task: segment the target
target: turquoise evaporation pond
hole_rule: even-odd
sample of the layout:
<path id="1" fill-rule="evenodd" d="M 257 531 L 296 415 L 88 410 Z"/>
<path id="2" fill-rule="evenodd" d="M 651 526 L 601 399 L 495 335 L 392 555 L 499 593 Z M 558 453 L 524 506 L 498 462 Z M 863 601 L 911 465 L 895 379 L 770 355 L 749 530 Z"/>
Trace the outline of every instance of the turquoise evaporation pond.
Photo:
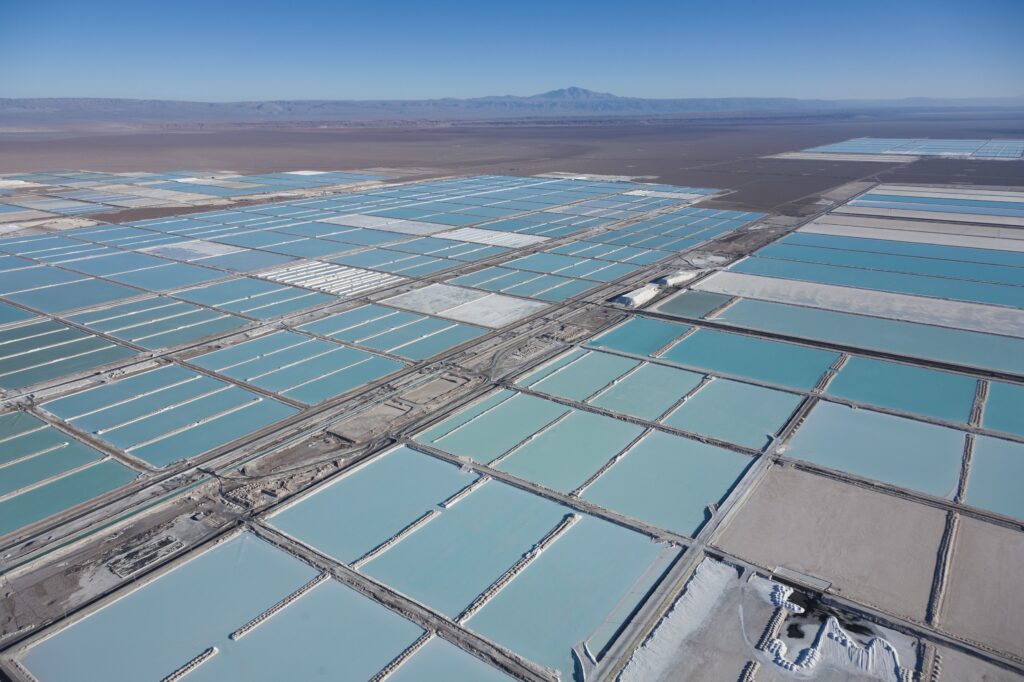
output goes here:
<path id="1" fill-rule="evenodd" d="M 512 678 L 446 641 L 438 637 L 434 637 L 386 679 L 390 682 L 511 682 Z"/>
<path id="2" fill-rule="evenodd" d="M 176 365 L 165 366 L 43 403 L 46 410 L 157 467 L 199 455 L 289 416 L 298 411 L 292 407 L 241 388 Z"/>
<path id="3" fill-rule="evenodd" d="M 982 424 L 985 428 L 1024 436 L 1024 385 L 994 381 L 990 381 L 982 419 Z"/>
<path id="4" fill-rule="evenodd" d="M 792 335 L 810 339 L 896 353 L 904 355 L 1020 374 L 1024 374 L 1024 340 L 1008 337 L 859 315 L 751 300 L 741 300 L 714 317 L 716 321 L 748 328 Z"/>
<path id="5" fill-rule="evenodd" d="M 402 368 L 402 363 L 361 350 L 347 347 L 288 330 L 283 330 L 202 355 L 192 360 L 197 365 L 307 404 L 315 404 L 365 385 Z"/>
<path id="6" fill-rule="evenodd" d="M 703 378 L 702 374 L 663 365 L 643 362 L 599 351 L 574 350 L 519 380 L 519 384 L 548 394 L 586 402 L 593 405 L 621 413 L 650 420 L 656 420 L 691 390 L 697 386 Z"/>
<path id="7" fill-rule="evenodd" d="M 199 555 L 32 647 L 22 661 L 35 676 L 48 682 L 91 680 L 118 682 L 162 679 L 208 648 L 215 645 L 220 653 L 189 674 L 189 678 L 217 680 L 248 680 L 310 679 L 322 675 L 369 679 L 422 633 L 420 628 L 333 580 L 322 584 L 235 642 L 228 635 L 316 576 L 316 569 L 246 532 Z"/>
<path id="8" fill-rule="evenodd" d="M 856 401 L 966 424 L 969 419 L 977 389 L 977 380 L 967 376 L 852 355 L 826 389 L 827 394 Z"/>
<path id="9" fill-rule="evenodd" d="M 128 358 L 136 354 L 134 350 L 50 320 L 43 320 L 8 328 L 0 332 L 0 389 L 17 389 Z"/>
<path id="10" fill-rule="evenodd" d="M 590 651 L 599 652 L 604 648 L 676 557 L 680 549 L 657 544 L 648 537 L 609 522 L 585 516 L 535 559 L 502 590 L 467 621 L 469 628 L 539 664 L 559 670 L 563 679 L 573 679 L 572 646 L 587 640 Z"/>
<path id="11" fill-rule="evenodd" d="M 392 353 L 415 360 L 425 359 L 485 333 L 485 329 L 375 305 L 366 305 L 326 317 L 301 326 L 300 329 L 338 340 Z"/>
<path id="12" fill-rule="evenodd" d="M 581 350 L 574 350 L 517 382 L 521 385 L 546 393 L 580 401 L 584 400 L 641 363 L 638 361 L 611 354 Z"/>
<path id="13" fill-rule="evenodd" d="M 569 408 L 544 399 L 507 390 L 499 390 L 486 398 L 417 435 L 415 440 L 459 456 L 467 456 L 484 463 L 489 463 L 570 410 Z"/>
<path id="14" fill-rule="evenodd" d="M 738 263 L 730 269 L 734 272 L 818 283 L 947 299 L 1024 308 L 1024 287 L 929 276 L 869 270 L 796 261 L 777 260 L 770 258 L 752 257 Z"/>
<path id="15" fill-rule="evenodd" d="M 312 493 L 270 517 L 271 525 L 342 562 L 351 563 L 393 536 L 432 509 L 439 503 L 476 480 L 478 475 L 464 472 L 448 463 L 402 446 L 377 457 L 364 466 L 318 488 Z"/>
<path id="16" fill-rule="evenodd" d="M 804 246 L 818 246 L 851 251 L 911 256 L 923 258 L 998 265 L 1024 268 L 1024 253 L 1016 251 L 1006 251 L 1002 250 L 895 241 L 879 239 L 838 236 L 799 232 L 793 232 L 778 243 L 796 244 Z"/>
<path id="17" fill-rule="evenodd" d="M 197 303 L 220 308 L 227 311 L 263 320 L 318 305 L 322 305 L 336 300 L 333 296 L 284 285 L 248 278 L 237 279 L 178 292 L 173 295 Z"/>
<path id="18" fill-rule="evenodd" d="M 549 500 L 492 479 L 440 513 L 437 517 L 361 568 L 363 572 L 452 618 L 460 613 L 569 514 L 572 510 Z"/>
<path id="19" fill-rule="evenodd" d="M 568 416 L 536 435 L 496 465 L 498 469 L 567 494 L 577 488 L 641 434 L 643 427 L 602 415 L 573 410 Z"/>
<path id="20" fill-rule="evenodd" d="M 732 296 L 718 293 L 692 290 L 686 290 L 672 296 L 654 306 L 652 310 L 670 315 L 688 318 L 701 318 L 724 304 L 733 298 Z"/>
<path id="21" fill-rule="evenodd" d="M 685 431 L 709 436 L 759 450 L 768 445 L 803 400 L 803 396 L 726 379 L 716 379 L 703 387 L 663 420 L 665 424 Z"/>
<path id="22" fill-rule="evenodd" d="M 10 412 L 0 416 L 0 494 L 9 496 L 0 503 L 0 535 L 5 535 L 128 483 L 136 477 L 136 472 L 117 461 L 105 458 L 104 454 L 56 429 L 34 416 L 24 412 Z"/>
<path id="23" fill-rule="evenodd" d="M 745 455 L 701 442 L 655 430 L 639 441 L 618 462 L 581 493 L 584 499 L 659 527 L 685 535 L 695 535 L 708 518 L 706 509 L 709 504 L 721 502 L 753 460 Z"/>
<path id="24" fill-rule="evenodd" d="M 650 420 L 656 420 L 684 396 L 699 385 L 704 378 L 702 374 L 654 363 L 645 363 L 635 371 L 628 374 L 607 389 L 588 401 L 593 405 L 625 414 Z"/>
<path id="25" fill-rule="evenodd" d="M 954 429 L 872 411 L 822 401 L 818 403 L 788 444 L 785 455 L 894 485 L 944 498 L 951 498 L 957 487 L 964 450 L 965 434 Z"/>
<path id="26" fill-rule="evenodd" d="M 1024 519 L 1024 498 L 1021 494 L 1020 483 L 1024 478 L 1024 444 L 978 435 L 975 439 L 966 492 L 965 502 L 970 505 L 1019 519 Z"/>
<path id="27" fill-rule="evenodd" d="M 623 324 L 612 329 L 589 341 L 587 345 L 594 348 L 605 348 L 641 356 L 650 356 L 689 330 L 690 326 L 639 317 L 634 317 Z"/>
<path id="28" fill-rule="evenodd" d="M 12 322 L 30 319 L 35 316 L 34 314 L 12 306 L 6 303 L 0 302 L 0 325 L 4 325 Z"/>
<path id="29" fill-rule="evenodd" d="M 779 242 L 761 249 L 758 256 L 878 271 L 891 271 L 929 277 L 938 277 L 979 281 L 1018 286 L 1024 285 L 1024 270 L 1019 263 L 1014 266 L 1006 266 L 989 263 L 977 263 L 926 257 L 919 255 L 898 255 L 875 252 L 866 252 Z"/>
<path id="30" fill-rule="evenodd" d="M 706 329 L 700 329 L 664 351 L 661 355 L 663 359 L 686 365 L 796 388 L 811 389 L 816 385 L 824 372 L 840 357 L 838 353 L 805 347 L 792 344 Z"/>

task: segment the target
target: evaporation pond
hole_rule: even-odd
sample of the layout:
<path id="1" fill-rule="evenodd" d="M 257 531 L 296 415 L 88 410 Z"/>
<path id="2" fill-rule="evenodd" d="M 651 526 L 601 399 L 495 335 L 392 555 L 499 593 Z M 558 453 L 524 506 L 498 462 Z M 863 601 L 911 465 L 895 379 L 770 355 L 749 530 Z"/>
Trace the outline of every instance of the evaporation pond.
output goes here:
<path id="1" fill-rule="evenodd" d="M 962 423 L 966 423 L 969 418 L 977 389 L 977 381 L 968 376 L 857 356 L 852 356 L 828 386 L 827 394 L 852 400 Z"/>
<path id="2" fill-rule="evenodd" d="M 374 458 L 371 462 L 316 489 L 310 494 L 272 516 L 269 522 L 275 527 L 303 542 L 343 562 L 354 561 L 390 538 L 431 510 L 439 503 L 474 481 L 478 477 L 443 461 L 402 446 Z"/>
<path id="3" fill-rule="evenodd" d="M 956 491 L 964 449 L 964 434 L 954 429 L 863 409 L 855 409 L 834 403 L 818 402 L 785 450 L 786 456 L 800 459 L 936 496 L 950 498 Z"/>
<path id="4" fill-rule="evenodd" d="M 558 524 L 570 510 L 554 502 L 492 479 L 445 510 L 428 523 L 365 565 L 361 570 L 397 590 L 451 617 L 456 616 Z"/>
<path id="5" fill-rule="evenodd" d="M 689 432 L 706 435 L 740 445 L 759 450 L 766 446 L 786 422 L 803 399 L 799 395 L 726 379 L 716 379 L 703 387 L 665 418 L 664 424 Z"/>
<path id="6" fill-rule="evenodd" d="M 588 402 L 593 405 L 625 414 L 654 421 L 675 404 L 685 395 L 698 386 L 703 379 L 704 375 L 686 370 L 652 363 L 645 363 L 640 368 L 624 377 Z"/>
<path id="7" fill-rule="evenodd" d="M 694 535 L 707 519 L 706 506 L 721 501 L 753 460 L 736 452 L 663 432 L 652 432 L 633 447 L 614 465 L 584 491 L 582 497 L 601 506 L 628 515 L 664 529 L 685 535 Z"/>
<path id="8" fill-rule="evenodd" d="M 219 654 L 186 676 L 189 682 L 277 682 L 283 680 L 367 680 L 371 679 L 423 633 L 423 629 L 373 600 L 334 580 L 329 580 L 320 584 L 240 639 L 220 648 Z"/>
<path id="9" fill-rule="evenodd" d="M 528 437 L 570 410 L 569 408 L 541 398 L 502 390 L 463 410 L 439 424 L 416 436 L 416 440 L 453 454 L 461 456 L 468 456 L 478 461 L 486 463 L 505 453 Z"/>
<path id="10" fill-rule="evenodd" d="M 512 678 L 446 641 L 438 637 L 434 637 L 401 666 L 388 678 L 388 682 L 512 682 Z"/>
<path id="11" fill-rule="evenodd" d="M 231 642 L 227 636 L 318 574 L 312 567 L 249 534 L 242 534 L 201 554 L 34 646 L 22 660 L 38 679 L 53 682 L 100 680 L 107 682 L 136 682 L 141 679 L 160 680 L 212 645 L 223 647 Z"/>
<path id="12" fill-rule="evenodd" d="M 500 462 L 497 466 L 501 470 L 567 494 L 582 484 L 644 431 L 642 427 L 606 416 L 573 410 L 569 415 L 535 437 Z"/>
<path id="13" fill-rule="evenodd" d="M 990 429 L 1024 436 L 1024 385 L 991 381 L 984 409 L 982 421 L 984 427 Z"/>
<path id="14" fill-rule="evenodd" d="M 549 546 L 466 623 L 468 627 L 539 664 L 559 670 L 563 680 L 572 679 L 573 668 L 572 646 L 587 640 L 590 651 L 600 651 L 660 577 L 680 550 L 654 543 L 649 537 L 599 519 L 585 516 Z"/>
<path id="15" fill-rule="evenodd" d="M 1024 444 L 978 435 L 975 440 L 966 493 L 966 503 L 981 508 L 1018 519 L 1024 519 L 1024 498 L 1021 494 L 1020 482 L 1024 477 Z"/>
<path id="16" fill-rule="evenodd" d="M 639 364 L 636 360 L 601 352 L 577 350 L 565 355 L 523 379 L 519 383 L 534 390 L 579 401 L 584 400 Z"/>
<path id="17" fill-rule="evenodd" d="M 596 348 L 605 348 L 642 356 L 650 356 L 689 330 L 690 326 L 657 320 L 635 317 L 625 323 L 608 331 L 588 342 L 588 346 Z"/>
<path id="18" fill-rule="evenodd" d="M 791 387 L 809 389 L 815 386 L 824 372 L 840 357 L 837 353 L 780 342 L 706 329 L 702 329 L 687 337 L 661 354 L 664 359 L 682 364 L 726 373 Z"/>

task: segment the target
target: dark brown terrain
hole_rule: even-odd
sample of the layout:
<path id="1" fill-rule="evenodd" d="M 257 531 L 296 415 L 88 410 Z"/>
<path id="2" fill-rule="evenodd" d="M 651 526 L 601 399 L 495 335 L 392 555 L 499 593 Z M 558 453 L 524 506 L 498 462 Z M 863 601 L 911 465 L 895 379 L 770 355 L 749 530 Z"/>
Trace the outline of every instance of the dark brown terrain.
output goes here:
<path id="1" fill-rule="evenodd" d="M 68 168 L 117 171 L 230 170 L 244 173 L 297 169 L 417 168 L 433 174 L 499 173 L 525 175 L 556 171 L 643 176 L 663 183 L 733 189 L 730 206 L 797 214 L 822 191 L 848 181 L 864 178 L 903 182 L 955 181 L 989 185 L 1024 186 L 1024 162 L 999 163 L 933 159 L 911 165 L 840 161 L 832 162 L 767 159 L 763 156 L 859 137 L 1011 138 L 1024 136 L 1024 113 L 963 111 L 947 113 L 824 114 L 819 116 L 710 117 L 670 120 L 567 121 L 384 125 L 380 127 L 310 126 L 225 126 L 210 130 L 140 130 L 124 132 L 48 132 L 0 133 L 0 174 Z"/>

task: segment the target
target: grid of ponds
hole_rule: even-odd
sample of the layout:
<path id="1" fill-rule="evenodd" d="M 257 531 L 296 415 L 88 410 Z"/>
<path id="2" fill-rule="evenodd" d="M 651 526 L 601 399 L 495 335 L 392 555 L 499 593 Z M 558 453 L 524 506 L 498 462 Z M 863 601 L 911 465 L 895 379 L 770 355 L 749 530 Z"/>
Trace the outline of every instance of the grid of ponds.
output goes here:
<path id="1" fill-rule="evenodd" d="M 1010 189 L 1005 190 L 883 184 L 857 197 L 834 210 L 835 215 L 881 216 L 998 225 L 1024 226 L 1024 199 L 1019 191 Z"/>
<path id="2" fill-rule="evenodd" d="M 210 173 L 187 171 L 173 171 L 165 173 L 101 173 L 86 171 L 53 171 L 53 172 L 1 175 L 0 180 L 15 190 L 33 190 L 6 198 L 0 205 L 1 222 L 57 215 L 75 216 L 133 208 L 173 206 L 187 206 L 205 202 L 212 198 L 236 198 L 287 191 L 339 187 L 383 179 L 380 175 L 333 171 L 305 171 L 263 174 L 246 176 L 229 173 Z"/>
<path id="3" fill-rule="evenodd" d="M 86 371 L 135 356 L 136 351 L 59 322 L 47 319 L 35 319 L 0 330 L 0 388 L 9 391 L 16 391 L 28 386 L 60 379 L 68 375 Z"/>
<path id="4" fill-rule="evenodd" d="M 577 349 L 561 356 L 518 380 L 519 385 L 534 391 L 583 403 L 632 417 L 667 425 L 680 430 L 721 440 L 753 450 L 760 450 L 770 443 L 802 401 L 799 395 L 662 364 L 596 350 Z M 736 420 L 731 416 L 735 413 L 745 414 L 745 420 Z"/>
<path id="5" fill-rule="evenodd" d="M 588 239 L 604 243 L 648 249 L 677 252 L 690 248 L 695 245 L 757 221 L 766 216 L 762 213 L 685 207 L 680 209 L 636 222 L 623 227 L 605 231 Z"/>
<path id="6" fill-rule="evenodd" d="M 787 345 L 832 357 L 830 373 L 821 376 L 821 364 L 810 368 L 802 383 L 763 372 L 795 374 L 801 365 L 796 356 L 763 360 L 759 376 L 748 367 L 745 376 L 806 390 L 814 385 L 820 391 L 800 427 L 776 450 L 784 455 L 931 496 L 953 500 L 1013 518 L 1024 519 L 1024 507 L 1012 492 L 1024 448 L 1021 402 L 1024 396 L 1024 254 L 1011 234 L 989 231 L 991 215 L 1008 216 L 1024 203 L 1021 192 L 1000 192 L 1010 200 L 958 196 L 959 189 L 905 187 L 901 193 L 935 195 L 922 203 L 946 214 L 961 205 L 964 224 L 951 231 L 919 218 L 883 219 L 855 217 L 842 207 L 833 213 L 843 220 L 819 221 L 788 235 L 683 292 L 655 304 L 653 311 L 687 321 L 678 328 L 698 328 L 689 338 L 710 332 L 694 322 L 706 321 L 727 327 L 886 354 L 885 358 Z M 883 187 L 870 191 L 849 203 L 905 200 Z M 730 351 L 726 338 L 743 336 L 715 330 L 720 342 L 696 351 L 698 357 Z M 683 342 L 656 353 L 661 357 L 694 363 Z M 753 356 L 733 346 L 730 362 L 743 364 Z M 674 323 L 646 318 L 642 324 L 657 330 Z M 746 336 L 742 343 L 784 343 Z"/>
<path id="7" fill-rule="evenodd" d="M 41 403 L 43 410 L 154 467 L 163 467 L 177 461 L 197 456 L 296 413 L 297 408 L 221 380 L 175 365 L 168 365 Z"/>
<path id="8" fill-rule="evenodd" d="M 130 482 L 138 474 L 133 469 L 47 423 L 37 416 L 22 410 L 0 414 L 0 535 L 4 535 Z"/>
<path id="9" fill-rule="evenodd" d="M 951 501 L 957 494 L 976 408 L 982 410 L 980 425 L 992 434 L 974 436 L 974 453 L 981 442 L 992 455 L 973 459 L 964 497 L 968 504 L 1009 516 L 1024 517 L 1024 507 L 1012 501 L 1012 478 L 991 475 L 995 462 L 1014 462 L 1006 453 L 1024 452 L 1024 444 L 999 438 L 1000 433 L 1019 437 L 1022 424 L 1018 409 L 1022 386 L 958 373 L 637 316 L 590 341 L 588 346 L 613 351 L 611 355 L 578 348 L 519 381 L 530 389 L 588 403 L 606 409 L 754 449 L 770 446 L 775 453 Z M 806 396 L 819 396 L 795 433 L 782 443 L 775 437 Z M 633 379 L 653 367 L 649 379 Z M 642 362 L 643 357 L 656 359 L 656 365 Z"/>
<path id="10" fill-rule="evenodd" d="M 647 426 L 526 393 L 502 389 L 492 393 L 415 437 L 416 441 L 458 457 L 467 457 L 501 471 L 560 493 L 574 495 L 680 535 L 694 535 L 708 518 L 706 508 L 721 501 L 749 465 L 751 456 L 724 447 L 709 445 Z M 564 386 L 582 395 L 598 383 L 587 376 L 590 386 Z M 607 360 L 609 375 L 626 367 Z"/>
<path id="11" fill-rule="evenodd" d="M 348 679 L 370 680 L 426 633 L 425 629 L 338 581 L 320 576 L 315 568 L 249 533 L 242 533 L 203 552 L 34 646 L 24 658 L 23 665 L 42 681 L 102 679 L 114 682 L 166 678 L 208 650 L 212 653 L 188 673 L 189 680 L 274 680 L 289 676 L 304 679 L 326 676 Z M 404 676 L 421 672 L 438 677 L 406 679 L 511 679 L 461 650 L 435 637 L 403 664 Z M 273 613 L 252 626 L 250 622 L 267 612 Z M 273 608 L 298 592 L 283 608 Z"/>
<path id="12" fill-rule="evenodd" d="M 417 314 L 380 305 L 373 304 L 359 307 L 316 320 L 298 328 L 312 333 L 414 360 L 423 360 L 480 336 L 488 330 L 472 325 L 459 323 L 435 317 Z"/>
<path id="13" fill-rule="evenodd" d="M 858 138 L 812 148 L 805 151 L 844 154 L 902 154 L 916 156 L 935 156 L 964 157 L 982 159 L 1019 159 L 1024 157 L 1024 140 L 996 139 L 965 139 Z"/>
<path id="14" fill-rule="evenodd" d="M 1012 252 L 989 254 L 981 250 L 953 246 L 929 248 L 925 246 L 834 236 L 796 233 L 768 246 L 733 267 L 732 272 L 833 285 L 985 304 L 1024 308 L 1024 253 Z M 1007 265 L 993 264 L 991 260 L 1003 260 Z"/>
<path id="15" fill-rule="evenodd" d="M 275 394 L 306 404 L 315 404 L 373 382 L 404 367 L 403 363 L 371 353 L 293 331 L 283 330 L 196 357 L 189 361 L 198 366 L 258 387 Z"/>
<path id="16" fill-rule="evenodd" d="M 382 583 L 535 662 L 572 676 L 572 648 L 582 640 L 591 651 L 601 651 L 640 600 L 644 597 L 678 553 L 679 547 L 659 544 L 637 532 L 573 510 L 561 504 L 403 446 L 390 451 L 320 487 L 269 517 L 269 523 L 292 537 Z M 360 523 L 338 523 L 333 520 L 359 517 Z"/>
<path id="17" fill-rule="evenodd" d="M 668 251 L 591 241 L 560 245 L 513 271 L 538 282 L 510 292 L 434 284 L 376 303 L 339 308 L 335 304 L 447 269 L 515 256 L 515 249 L 540 248 L 548 240 L 663 211 L 716 194 L 716 190 L 575 179 L 483 176 L 371 188 L 363 191 L 284 200 L 0 239 L 0 392 L 10 401 L 43 389 L 48 397 L 39 403 L 41 417 L 74 434 L 104 444 L 124 462 L 104 458 L 95 465 L 24 492 L 22 505 L 51 513 L 74 506 L 133 479 L 139 471 L 157 469 L 223 449 L 319 403 L 344 396 L 546 308 L 548 302 L 562 299 L 668 256 Z M 201 203 L 206 196 L 231 197 L 289 189 L 332 187 L 374 179 L 370 174 L 290 173 L 243 177 L 187 171 L 131 175 L 62 171 L 2 177 L 4 187 L 21 199 L 29 187 L 35 200 L 77 203 L 106 210 Z M 542 258 L 568 259 L 576 266 L 568 277 L 527 269 L 549 267 Z M 12 513 L 4 535 L 38 519 L 30 513 Z M 69 382 L 114 369 L 116 376 L 75 385 Z M 163 358 L 155 369 L 131 370 L 134 364 L 151 357 Z M 4 206 L 5 214 L 21 220 L 30 206 Z"/>

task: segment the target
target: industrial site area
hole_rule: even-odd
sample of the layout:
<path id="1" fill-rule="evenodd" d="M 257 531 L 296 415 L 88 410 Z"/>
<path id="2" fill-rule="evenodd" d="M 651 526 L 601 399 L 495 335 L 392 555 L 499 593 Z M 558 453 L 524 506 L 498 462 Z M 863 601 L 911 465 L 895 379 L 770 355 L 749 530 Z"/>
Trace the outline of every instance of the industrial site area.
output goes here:
<path id="1" fill-rule="evenodd" d="M 623 167 L 617 175 L 561 162 L 561 170 L 485 173 L 391 162 L 327 171 L 265 161 L 266 170 L 51 170 L 0 173 L 0 679 L 12 682 L 240 682 L 325 679 L 358 682 L 1023 682 L 1024 669 L 1024 500 L 1024 140 L 854 137 L 814 143 L 743 160 L 758 190 L 677 184 Z M 781 198 L 773 183 L 807 187 Z"/>

